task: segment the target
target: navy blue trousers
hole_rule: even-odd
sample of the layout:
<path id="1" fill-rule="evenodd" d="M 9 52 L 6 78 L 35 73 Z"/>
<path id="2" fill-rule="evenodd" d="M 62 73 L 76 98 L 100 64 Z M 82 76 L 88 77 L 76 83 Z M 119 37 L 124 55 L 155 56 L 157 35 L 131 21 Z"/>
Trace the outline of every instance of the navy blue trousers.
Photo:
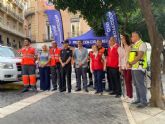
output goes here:
<path id="1" fill-rule="evenodd" d="M 50 90 L 50 67 L 45 67 L 43 68 L 39 68 L 40 80 L 40 89 L 43 90 Z"/>
<path id="2" fill-rule="evenodd" d="M 94 77 L 95 83 L 96 87 L 95 85 L 96 91 L 100 93 L 101 92 L 103 92 L 103 84 L 102 86 L 103 74 L 104 74 L 103 71 L 99 70 L 95 70 L 94 73 Z"/>

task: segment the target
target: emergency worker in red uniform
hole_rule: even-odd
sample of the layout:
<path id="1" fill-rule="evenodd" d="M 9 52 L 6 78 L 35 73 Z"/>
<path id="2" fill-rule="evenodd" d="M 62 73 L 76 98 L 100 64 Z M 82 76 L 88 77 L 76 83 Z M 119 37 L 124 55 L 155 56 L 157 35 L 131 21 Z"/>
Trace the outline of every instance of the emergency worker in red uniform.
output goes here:
<path id="1" fill-rule="evenodd" d="M 36 92 L 37 91 L 36 84 L 36 72 L 35 74 L 36 67 L 35 63 L 36 59 L 37 55 L 36 57 L 36 52 L 35 48 L 31 47 L 31 40 L 29 38 L 25 38 L 24 42 L 24 46 L 20 51 L 20 52 L 22 56 L 22 78 L 24 86 L 23 90 L 22 91 L 22 92 L 26 92 L 29 91 L 29 87 L 30 89 L 31 87 L 32 91 Z"/>
<path id="2" fill-rule="evenodd" d="M 103 75 L 104 73 L 102 72 L 106 70 L 105 69 L 106 66 L 104 54 L 99 52 L 98 49 L 99 48 L 95 45 L 93 45 L 92 48 L 92 52 L 90 52 L 90 59 L 91 59 L 90 63 L 90 67 L 91 73 L 95 74 L 94 75 L 94 79 L 96 87 L 96 94 L 98 94 L 102 95 L 103 93 L 103 87 L 102 83 Z"/>
<path id="3" fill-rule="evenodd" d="M 106 61 L 107 67 L 107 75 L 109 78 L 109 89 L 111 86 L 110 93 L 112 95 L 116 95 L 117 98 L 121 96 L 121 85 L 120 78 L 119 65 L 118 67 L 119 63 L 119 57 L 118 50 L 119 46 L 116 42 L 116 39 L 113 37 L 111 37 L 109 41 L 109 47 L 107 51 Z"/>
<path id="4" fill-rule="evenodd" d="M 98 49 L 99 53 L 104 54 L 105 54 L 106 49 L 103 47 L 102 42 L 101 40 L 97 40 L 96 44 L 97 44 Z M 103 82 L 102 80 L 103 90 L 105 90 L 106 85 L 105 72 L 104 70 L 103 72 L 103 80 L 102 78 Z"/>
<path id="5" fill-rule="evenodd" d="M 60 63 L 59 59 L 61 50 L 62 49 L 58 48 L 56 41 L 52 41 L 52 46 L 49 51 L 50 57 L 50 62 L 51 76 L 53 88 L 52 91 L 58 90 L 57 89 L 57 82 L 59 86 L 59 90 L 60 90 L 62 89 L 59 84 L 61 83 L 61 79 L 60 70 L 61 66 L 60 68 Z"/>

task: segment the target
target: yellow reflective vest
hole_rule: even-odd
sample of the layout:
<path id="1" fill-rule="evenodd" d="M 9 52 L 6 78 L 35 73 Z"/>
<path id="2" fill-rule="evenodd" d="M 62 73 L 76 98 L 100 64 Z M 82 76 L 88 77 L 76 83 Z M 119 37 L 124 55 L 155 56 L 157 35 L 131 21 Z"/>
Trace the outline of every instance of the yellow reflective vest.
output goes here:
<path id="1" fill-rule="evenodd" d="M 143 42 L 141 39 L 138 43 L 133 45 L 129 54 L 128 62 L 133 62 L 136 57 L 138 54 L 139 48 L 143 43 Z M 140 65 L 143 69 L 146 69 L 147 67 L 147 52 L 145 52 L 142 58 L 142 59 L 139 60 L 136 64 L 132 65 L 133 70 L 134 69 L 138 69 Z"/>

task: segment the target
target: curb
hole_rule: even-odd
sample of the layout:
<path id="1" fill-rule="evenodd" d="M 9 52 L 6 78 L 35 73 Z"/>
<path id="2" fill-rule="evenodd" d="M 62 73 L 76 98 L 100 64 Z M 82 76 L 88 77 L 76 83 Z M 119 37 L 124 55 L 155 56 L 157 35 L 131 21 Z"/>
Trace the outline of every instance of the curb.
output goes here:
<path id="1" fill-rule="evenodd" d="M 130 124 L 137 124 L 134 118 L 133 117 L 133 116 L 129 108 L 129 106 L 125 101 L 124 103 L 123 98 L 121 98 L 123 106 L 126 112 L 128 119 L 128 120 Z"/>

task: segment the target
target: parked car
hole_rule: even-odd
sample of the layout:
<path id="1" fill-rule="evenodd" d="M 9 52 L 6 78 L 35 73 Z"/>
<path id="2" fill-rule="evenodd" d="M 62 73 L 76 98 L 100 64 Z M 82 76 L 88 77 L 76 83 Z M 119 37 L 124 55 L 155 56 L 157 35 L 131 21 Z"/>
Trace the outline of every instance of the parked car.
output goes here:
<path id="1" fill-rule="evenodd" d="M 5 46 L 1 46 L 0 44 L 0 83 L 5 82 L 11 82 L 18 81 L 21 77 L 21 57 L 17 51 L 10 47 Z"/>

